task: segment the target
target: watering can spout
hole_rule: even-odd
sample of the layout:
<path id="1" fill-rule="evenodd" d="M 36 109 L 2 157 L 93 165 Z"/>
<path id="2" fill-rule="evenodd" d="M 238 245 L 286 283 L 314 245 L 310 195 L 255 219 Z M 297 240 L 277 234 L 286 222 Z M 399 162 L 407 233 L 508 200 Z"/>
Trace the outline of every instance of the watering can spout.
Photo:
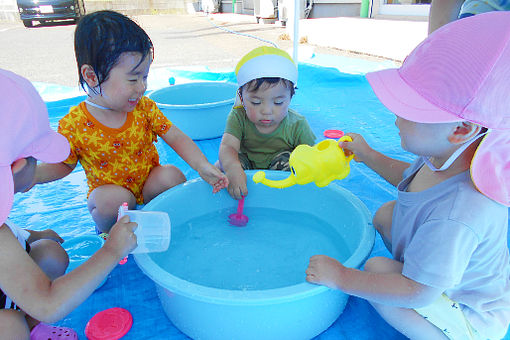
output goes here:
<path id="1" fill-rule="evenodd" d="M 268 179 L 265 177 L 265 173 L 263 171 L 259 171 L 254 174 L 253 179 L 254 183 L 261 183 L 267 186 L 281 189 L 289 187 L 296 184 L 296 182 L 295 178 L 292 174 L 288 177 L 286 179 L 280 180 L 272 180 Z"/>

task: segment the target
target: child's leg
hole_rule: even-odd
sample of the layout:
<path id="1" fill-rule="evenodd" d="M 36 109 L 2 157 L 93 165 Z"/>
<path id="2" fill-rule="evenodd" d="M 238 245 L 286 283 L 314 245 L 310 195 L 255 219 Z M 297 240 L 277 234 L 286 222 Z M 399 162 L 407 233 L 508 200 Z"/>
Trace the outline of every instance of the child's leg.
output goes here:
<path id="1" fill-rule="evenodd" d="M 238 153 L 238 158 L 240 163 L 243 170 L 251 170 L 255 169 L 255 168 L 254 164 L 253 164 L 245 153 Z"/>
<path id="2" fill-rule="evenodd" d="M 284 151 L 279 153 L 272 159 L 270 164 L 268 168 L 270 170 L 286 171 L 290 171 L 289 161 L 291 153 L 288 151 Z"/>
<path id="3" fill-rule="evenodd" d="M 30 339 L 30 332 L 29 328 L 25 319 L 24 313 L 13 309 L 0 309 L 0 319 L 1 339 Z"/>
<path id="4" fill-rule="evenodd" d="M 432 340 L 437 339 L 443 340 L 448 339 L 441 330 L 428 321 L 414 310 L 410 309 L 392 306 L 388 305 L 384 305 L 369 301 L 376 311 L 380 314 L 382 318 L 398 331 L 407 337 L 414 340 L 422 339 L 425 340 Z M 365 265 L 364 270 L 368 272 L 381 273 L 402 273 L 403 263 L 384 257 L 375 257 L 368 260 Z"/>
<path id="5" fill-rule="evenodd" d="M 238 158 L 240 163 L 243 170 L 250 170 L 255 169 L 254 165 L 252 163 L 249 159 L 246 154 L 240 153 L 238 153 Z M 225 170 L 223 168 L 221 161 L 218 159 L 215 163 L 214 165 L 223 172 L 225 172 Z"/>
<path id="6" fill-rule="evenodd" d="M 396 201 L 390 201 L 383 204 L 377 211 L 373 219 L 373 225 L 380 235 L 387 249 L 392 252 L 391 238 L 391 234 L 392 218 L 393 211 Z"/>
<path id="7" fill-rule="evenodd" d="M 136 201 L 135 197 L 131 191 L 121 186 L 110 184 L 99 187 L 93 190 L 88 199 L 88 209 L 99 231 L 108 233 L 117 220 L 119 206 L 124 202 L 127 202 L 129 209 L 133 209 L 136 205 Z"/>
<path id="8" fill-rule="evenodd" d="M 176 167 L 172 165 L 165 165 L 163 166 L 158 166 L 152 169 L 145 183 L 142 191 L 144 200 L 144 203 L 147 203 L 164 191 L 177 185 L 185 182 L 186 178 L 182 172 Z"/>
<path id="9" fill-rule="evenodd" d="M 63 275 L 68 267 L 69 259 L 66 252 L 58 242 L 47 239 L 41 239 L 30 244 L 30 250 L 29 255 L 38 265 L 49 278 L 51 281 Z"/>

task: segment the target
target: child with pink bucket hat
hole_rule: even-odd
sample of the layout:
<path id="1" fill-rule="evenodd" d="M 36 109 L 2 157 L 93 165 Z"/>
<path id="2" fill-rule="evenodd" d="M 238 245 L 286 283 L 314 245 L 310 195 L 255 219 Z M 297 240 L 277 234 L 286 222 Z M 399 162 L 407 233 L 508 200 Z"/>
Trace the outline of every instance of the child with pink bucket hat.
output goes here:
<path id="1" fill-rule="evenodd" d="M 52 163 L 60 162 L 68 157 L 70 148 L 66 138 L 52 130 L 50 126 L 46 107 L 36 90 L 28 80 L 8 71 L 0 69 L 0 110 L 2 121 L 0 129 L 0 221 L 0 339 L 77 339 L 76 331 L 68 328 L 52 326 L 43 322 L 51 323 L 60 320 L 91 295 L 120 260 L 136 247 L 136 238 L 133 233 L 136 223 L 129 223 L 129 217 L 124 217 L 115 224 L 105 245 L 85 263 L 68 274 L 64 275 L 69 262 L 68 256 L 60 245 L 63 241 L 53 230 L 31 231 L 21 229 L 8 220 L 15 192 L 22 192 L 28 189 L 32 183 L 37 160 Z"/>
<path id="2" fill-rule="evenodd" d="M 399 332 L 412 339 L 500 339 L 506 335 L 510 321 L 510 260 L 508 246 L 508 207 L 510 203 L 510 12 L 491 12 L 453 22 L 434 32 L 408 56 L 401 67 L 367 74 L 367 79 L 381 102 L 395 114 L 402 147 L 419 157 L 411 164 L 390 158 L 370 148 L 361 135 L 350 133 L 353 142 L 343 142 L 341 146 L 354 154 L 357 161 L 364 163 L 397 188 L 397 200 L 386 203 L 375 213 L 373 224 L 394 258 L 376 257 L 367 260 L 363 271 L 346 267 L 336 260 L 322 255 L 313 256 L 306 271 L 308 282 L 325 285 L 368 300 L 382 317 Z"/>

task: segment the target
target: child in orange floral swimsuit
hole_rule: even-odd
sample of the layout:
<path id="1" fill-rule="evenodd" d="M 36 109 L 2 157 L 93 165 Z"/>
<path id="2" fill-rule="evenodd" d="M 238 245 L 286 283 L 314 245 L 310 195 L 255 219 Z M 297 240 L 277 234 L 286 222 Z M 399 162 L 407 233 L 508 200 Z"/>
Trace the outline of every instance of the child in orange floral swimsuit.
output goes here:
<path id="1" fill-rule="evenodd" d="M 89 188 L 88 197 L 88 208 L 100 232 L 108 232 L 116 220 L 118 208 L 123 202 L 127 202 L 131 210 L 138 204 L 146 203 L 164 191 L 186 181 L 184 174 L 174 165 L 159 165 L 159 157 L 154 144 L 159 136 L 171 147 L 206 181 L 213 186 L 213 192 L 217 192 L 228 185 L 228 178 L 209 162 L 194 142 L 167 119 L 152 100 L 143 96 L 147 87 L 146 81 L 153 58 L 153 45 L 145 31 L 124 15 L 110 11 L 99 11 L 82 17 L 75 30 L 75 50 L 81 85 L 88 94 L 88 98 L 70 111 L 59 123 L 59 132 L 68 138 L 71 146 L 71 156 L 61 164 L 38 164 L 34 183 L 43 183 L 59 179 L 69 174 L 80 160 L 85 171 Z"/>

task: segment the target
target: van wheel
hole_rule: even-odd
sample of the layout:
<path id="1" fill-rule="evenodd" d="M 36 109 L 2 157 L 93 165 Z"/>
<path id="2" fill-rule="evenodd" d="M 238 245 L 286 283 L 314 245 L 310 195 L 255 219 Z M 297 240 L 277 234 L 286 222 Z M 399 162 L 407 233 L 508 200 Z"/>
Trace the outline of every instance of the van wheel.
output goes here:
<path id="1" fill-rule="evenodd" d="M 32 20 L 23 20 L 23 23 L 25 27 L 30 28 L 28 27 L 33 27 L 33 25 Z"/>

